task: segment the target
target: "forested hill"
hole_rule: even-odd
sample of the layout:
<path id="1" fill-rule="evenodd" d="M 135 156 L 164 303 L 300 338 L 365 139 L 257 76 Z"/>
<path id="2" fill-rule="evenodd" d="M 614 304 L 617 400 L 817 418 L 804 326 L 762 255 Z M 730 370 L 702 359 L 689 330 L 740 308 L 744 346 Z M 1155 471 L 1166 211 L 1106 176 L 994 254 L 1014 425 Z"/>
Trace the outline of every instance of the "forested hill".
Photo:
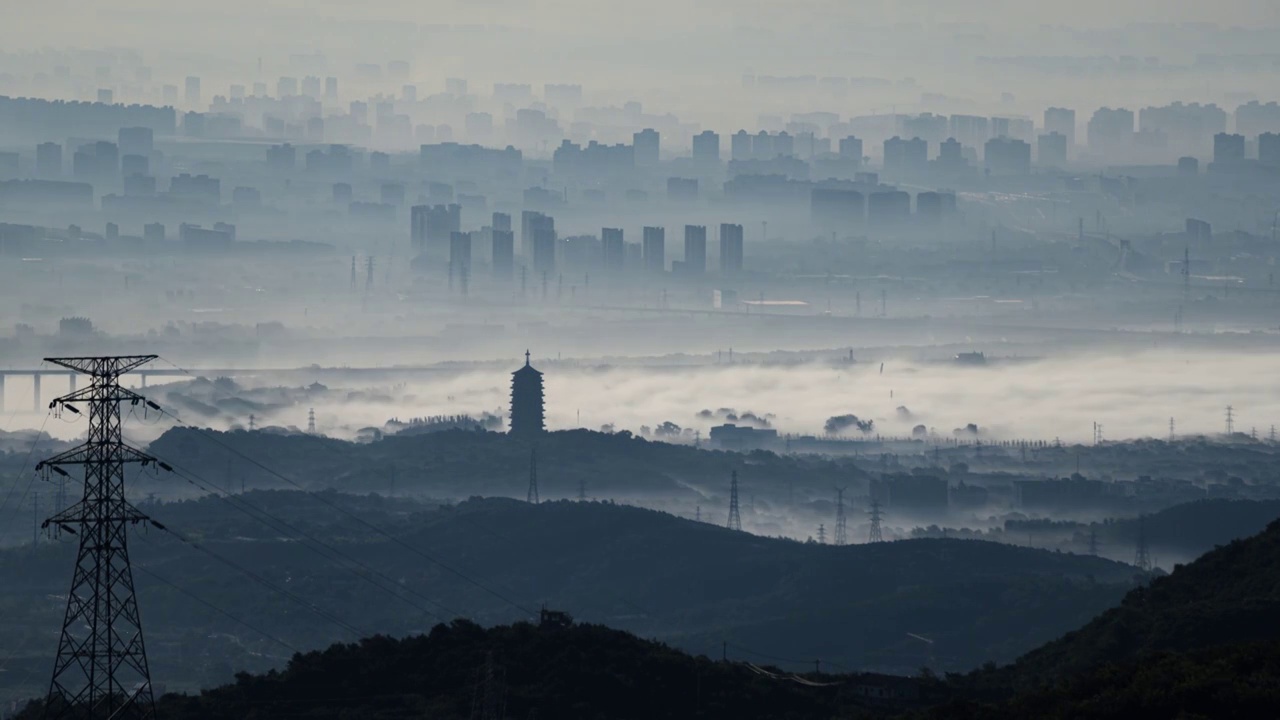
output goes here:
<path id="1" fill-rule="evenodd" d="M 428 635 L 400 640 L 379 637 L 294 657 L 285 671 L 261 676 L 240 675 L 235 683 L 194 697 L 167 696 L 161 700 L 158 715 L 173 720 L 294 717 L 382 719 L 426 717 L 441 720 L 476 717 L 472 706 L 488 698 L 499 711 L 492 717 L 561 719 L 758 718 L 856 718 L 882 715 L 858 692 L 868 688 L 899 688 L 906 695 L 915 687 L 911 680 L 870 676 L 807 676 L 799 681 L 778 670 L 776 679 L 757 672 L 745 663 L 727 663 L 694 656 L 602 626 L 541 627 L 526 623 L 485 629 L 465 621 L 435 627 Z"/>
<path id="2" fill-rule="evenodd" d="M 915 674 L 925 664 L 942 671 L 967 671 L 989 660 L 1005 662 L 1078 626 L 1119 600 L 1131 585 L 1133 568 L 1104 559 L 969 540 L 920 539 L 840 547 L 761 537 L 650 510 L 610 503 L 558 501 L 536 505 L 505 499 L 476 499 L 449 508 L 386 498 L 275 491 L 185 502 L 146 507 L 146 511 L 169 529 L 199 543 L 200 550 L 156 528 L 135 532 L 130 547 L 154 677 L 171 688 L 189 690 L 225 683 L 240 669 L 258 672 L 280 667 L 292 648 L 308 650 L 372 635 L 413 636 L 461 615 L 487 626 L 530 619 L 544 601 L 588 621 L 657 638 L 695 653 L 714 652 L 726 641 L 739 658 L 782 662 L 790 670 L 803 670 L 820 658 L 824 668 Z M 0 698 L 36 695 L 51 647 L 47 628 L 57 628 L 64 607 L 57 601 L 32 602 L 65 593 L 65 568 L 74 563 L 75 539 L 68 536 L 39 550 L 0 550 L 0 644 L 15 654 L 0 679 Z M 238 509 L 242 503 L 290 525 L 260 523 Z M 288 599 L 277 587 L 307 598 L 325 617 Z M 233 616 L 270 632 L 280 643 L 231 620 Z M 255 581 L 237 566 L 271 584 Z"/>
<path id="3" fill-rule="evenodd" d="M 1197 560 L 1128 593 L 1119 606 L 1107 611 L 1080 629 L 1021 658 L 1008 670 L 1020 684 L 1057 677 L 1108 662 L 1123 663 L 1159 651 L 1182 651 L 1258 642 L 1280 643 L 1280 527 L 1279 520 L 1255 536 L 1231 542 L 1204 555 Z"/>

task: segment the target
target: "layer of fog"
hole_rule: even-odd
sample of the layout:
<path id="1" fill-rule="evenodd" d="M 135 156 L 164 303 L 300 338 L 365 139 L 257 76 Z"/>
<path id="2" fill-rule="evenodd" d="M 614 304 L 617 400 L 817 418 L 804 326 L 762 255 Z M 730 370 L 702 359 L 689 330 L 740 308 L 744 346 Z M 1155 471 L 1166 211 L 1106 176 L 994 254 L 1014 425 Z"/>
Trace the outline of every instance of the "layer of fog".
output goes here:
<path id="1" fill-rule="evenodd" d="M 766 416 L 780 433 L 821 435 L 827 418 L 850 413 L 875 422 L 875 434 L 904 437 L 919 423 L 944 437 L 972 422 L 990 439 L 1061 439 L 1064 443 L 1092 441 L 1094 422 L 1101 423 L 1105 440 L 1167 436 L 1169 419 L 1174 417 L 1178 434 L 1222 433 L 1226 406 L 1232 404 L 1236 431 L 1265 435 L 1280 416 L 1280 394 L 1266 372 L 1280 359 L 1273 354 L 1150 351 L 1114 356 L 1064 356 L 1032 362 L 967 367 L 946 363 L 886 362 L 882 373 L 878 364 L 832 365 L 820 363 L 785 365 L 726 364 L 665 369 L 607 367 L 593 368 L 535 361 L 545 373 L 547 418 L 549 429 L 605 427 L 635 432 L 669 421 L 704 434 L 724 417 L 697 417 L 701 410 L 731 409 Z M 382 427 L 388 419 L 483 413 L 505 414 L 510 390 L 508 374 L 489 367 L 395 387 L 340 389 L 381 391 L 381 399 L 347 402 L 345 393 L 329 393 L 314 400 L 319 432 L 350 438 L 360 427 Z M 32 427 L 39 416 L 30 412 L 30 388 L 15 378 L 8 383 L 6 430 Z M 258 425 L 306 426 L 308 407 L 301 407 L 256 420 Z M 83 424 L 53 421 L 45 429 L 61 437 L 83 432 Z M 213 424 L 247 425 L 247 418 L 225 418 Z M 44 384 L 45 399 L 60 391 L 52 379 Z"/>

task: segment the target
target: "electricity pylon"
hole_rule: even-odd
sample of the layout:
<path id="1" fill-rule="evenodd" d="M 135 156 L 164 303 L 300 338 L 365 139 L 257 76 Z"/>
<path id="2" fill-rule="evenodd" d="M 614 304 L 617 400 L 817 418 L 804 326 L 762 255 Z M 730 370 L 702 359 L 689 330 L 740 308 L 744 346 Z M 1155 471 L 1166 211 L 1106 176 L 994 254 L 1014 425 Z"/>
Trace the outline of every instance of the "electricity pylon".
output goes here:
<path id="1" fill-rule="evenodd" d="M 843 495 L 846 488 L 845 487 L 836 488 L 837 496 L 836 522 L 834 534 L 834 544 L 837 546 L 843 546 L 847 544 L 847 524 L 843 501 Z"/>
<path id="2" fill-rule="evenodd" d="M 539 504 L 540 500 L 539 495 L 537 479 L 537 468 L 536 445 L 531 451 L 528 488 L 527 491 L 527 502 L 531 504 Z"/>
<path id="3" fill-rule="evenodd" d="M 742 531 L 739 507 L 738 480 L 736 470 L 731 474 L 731 490 L 729 514 L 727 527 L 732 530 Z"/>
<path id="4" fill-rule="evenodd" d="M 883 541 L 881 526 L 882 514 L 880 504 L 878 500 L 873 498 L 869 515 L 871 524 L 869 534 L 869 542 L 875 543 Z"/>
<path id="5" fill-rule="evenodd" d="M 1149 554 L 1145 530 L 1145 517 L 1139 516 L 1139 523 L 1137 543 L 1134 564 L 1143 572 L 1150 572 L 1153 566 Z"/>
<path id="6" fill-rule="evenodd" d="M 122 442 L 120 404 L 143 404 L 158 410 L 159 406 L 118 384 L 120 376 L 156 358 L 148 356 L 49 358 L 45 361 L 91 376 L 91 384 L 54 400 L 49 407 L 59 414 L 65 411 L 81 414 L 76 404 L 88 405 L 89 427 L 86 442 L 36 465 L 47 479 L 50 472 L 67 477 L 64 465 L 82 465 L 84 474 L 83 499 L 46 520 L 42 527 L 53 526 L 79 535 L 79 548 L 45 709 L 45 718 L 153 718 L 155 713 L 152 687 L 128 552 L 126 527 L 150 519 L 125 499 L 124 463 L 170 467 Z"/>

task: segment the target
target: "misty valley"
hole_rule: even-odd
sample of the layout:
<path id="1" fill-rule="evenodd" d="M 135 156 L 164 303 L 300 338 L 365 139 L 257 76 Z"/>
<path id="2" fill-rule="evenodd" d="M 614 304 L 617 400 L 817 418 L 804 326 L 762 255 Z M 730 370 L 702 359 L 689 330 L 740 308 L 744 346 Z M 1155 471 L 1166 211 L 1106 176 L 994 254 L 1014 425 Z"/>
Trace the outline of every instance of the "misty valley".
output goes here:
<path id="1" fill-rule="evenodd" d="M 8 0 L 0 27 L 0 720 L 420 719 L 445 720 L 1019 720 L 1280 717 L 1280 356 L 1280 11 L 1261 2 L 1012 4 L 996 2 L 582 3 L 225 0 L 217 4 Z"/>

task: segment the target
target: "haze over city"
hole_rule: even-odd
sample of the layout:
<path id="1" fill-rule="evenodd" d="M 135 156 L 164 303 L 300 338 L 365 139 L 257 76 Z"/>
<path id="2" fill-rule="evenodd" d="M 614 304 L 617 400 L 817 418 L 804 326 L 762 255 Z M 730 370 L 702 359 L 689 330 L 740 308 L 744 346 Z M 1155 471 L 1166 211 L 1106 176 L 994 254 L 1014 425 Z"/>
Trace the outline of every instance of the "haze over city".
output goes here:
<path id="1" fill-rule="evenodd" d="M 267 0 L 189 7 L 145 0 L 93 3 L 11 0 L 0 28 L 0 646 L 0 718 L 892 718 L 1271 717 L 1280 706 L 1277 559 L 1280 548 L 1280 397 L 1270 372 L 1280 360 L 1280 8 L 1254 2 L 894 3 L 556 3 Z"/>

